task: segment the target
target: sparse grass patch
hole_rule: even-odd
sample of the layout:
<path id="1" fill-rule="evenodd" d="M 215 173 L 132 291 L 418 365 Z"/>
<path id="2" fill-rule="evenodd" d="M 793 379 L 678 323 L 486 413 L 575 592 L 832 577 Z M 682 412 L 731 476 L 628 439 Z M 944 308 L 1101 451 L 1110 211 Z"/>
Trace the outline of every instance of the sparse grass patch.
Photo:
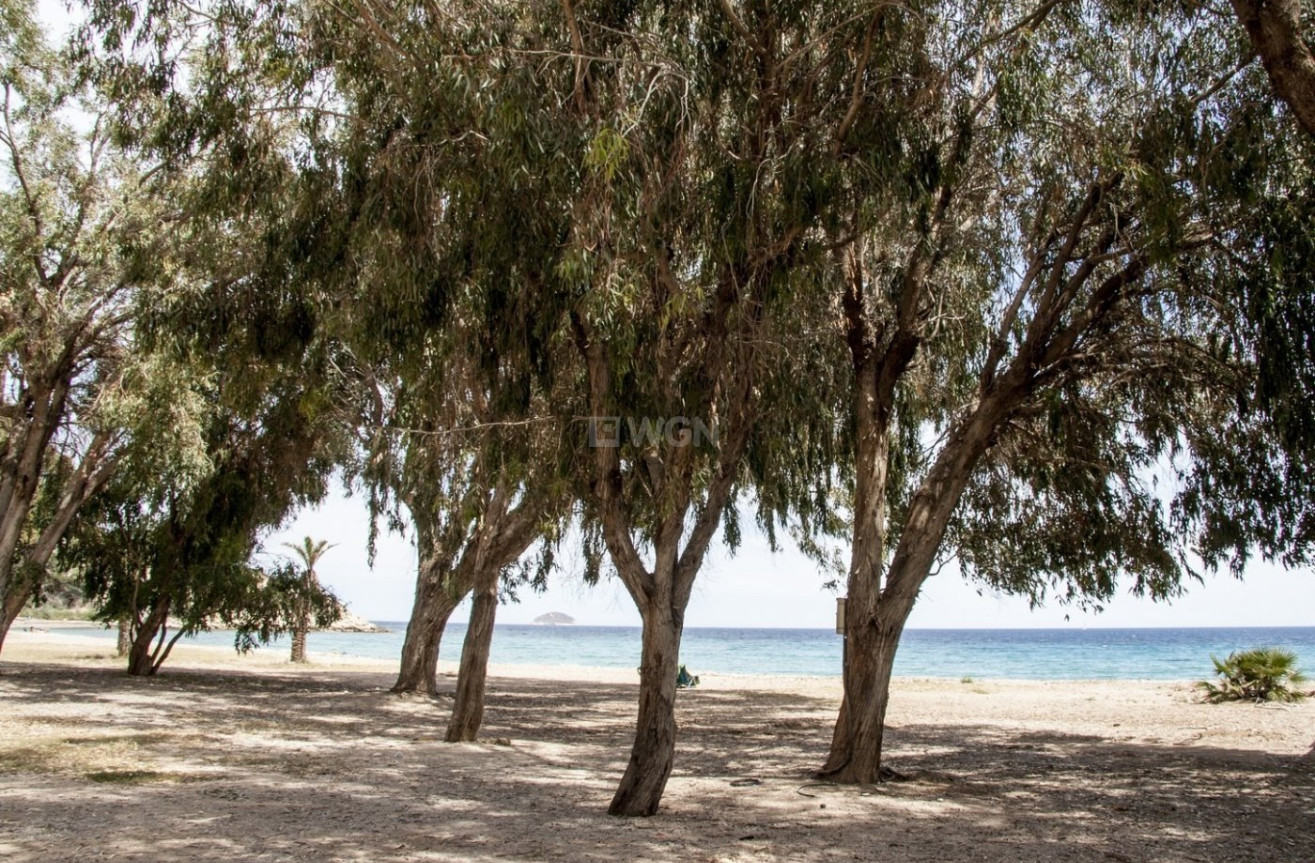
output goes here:
<path id="1" fill-rule="evenodd" d="M 0 751 L 0 766 L 7 771 L 43 773 L 81 773 L 91 769 L 106 767 L 111 768 L 128 763 L 126 748 L 117 746 L 73 745 L 57 742 L 46 743 Z"/>
<path id="2" fill-rule="evenodd" d="M 128 734 L 76 737 L 67 736 L 67 731 L 62 735 L 44 735 L 22 738 L 0 746 L 0 771 L 71 775 L 104 774 L 141 771 L 144 758 L 140 747 L 168 740 L 172 735 L 159 733 Z"/>
<path id="3" fill-rule="evenodd" d="M 177 773 L 148 770 L 108 770 L 106 771 L 95 771 L 84 774 L 87 779 L 93 782 L 104 783 L 136 784 L 152 782 L 171 782 L 194 781 L 203 777 Z"/>

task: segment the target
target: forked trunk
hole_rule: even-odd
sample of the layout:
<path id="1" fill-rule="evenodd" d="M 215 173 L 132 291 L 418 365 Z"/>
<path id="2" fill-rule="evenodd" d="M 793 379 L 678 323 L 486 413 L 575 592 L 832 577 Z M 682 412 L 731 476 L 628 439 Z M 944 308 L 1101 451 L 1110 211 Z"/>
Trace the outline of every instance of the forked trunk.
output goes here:
<path id="1" fill-rule="evenodd" d="M 854 531 L 847 588 L 845 662 L 843 670 L 844 696 L 833 734 L 830 753 L 821 775 L 839 782 L 865 784 L 878 781 L 881 774 L 881 750 L 893 659 L 905 618 L 883 600 L 882 586 L 886 533 L 886 505 L 890 455 L 891 383 L 881 377 L 886 367 L 869 353 L 856 354 L 854 398 L 857 423 Z M 908 363 L 911 351 L 897 356 L 897 363 Z"/>
<path id="2" fill-rule="evenodd" d="M 162 649 L 165 624 L 167 623 L 169 602 L 162 600 L 151 611 L 142 622 L 134 636 L 128 654 L 128 674 L 132 676 L 149 676 L 155 674 L 158 666 L 156 660 Z"/>
<path id="3" fill-rule="evenodd" d="M 155 672 L 153 647 L 154 635 L 159 631 L 143 626 L 134 640 L 129 651 L 127 673 L 131 676 L 152 676 Z"/>
<path id="4" fill-rule="evenodd" d="M 79 508 L 111 475 L 115 461 L 102 459 L 112 436 L 101 431 L 95 435 L 86 454 L 65 487 L 53 516 L 40 532 L 34 544 L 19 559 L 18 544 L 35 489 L 29 478 L 20 482 L 15 476 L 0 482 L 0 552 L 0 626 L 0 650 L 13 621 L 31 598 L 59 541 L 67 530 Z M 27 476 L 35 476 L 39 469 L 41 458 L 29 451 Z M 49 440 L 49 432 L 39 446 L 45 447 Z"/>
<path id="5" fill-rule="evenodd" d="M 676 683 L 679 665 L 678 654 L 683 626 L 670 613 L 650 608 L 643 614 L 643 625 L 639 703 L 635 737 L 628 765 L 609 808 L 609 814 L 616 816 L 650 816 L 656 814 L 667 782 L 673 769 L 677 727 L 675 716 Z"/>
<path id="6" fill-rule="evenodd" d="M 398 693 L 424 691 L 432 695 L 438 692 L 437 671 L 440 643 L 447 621 L 464 596 L 463 592 L 451 589 L 439 573 L 428 569 L 421 573 L 417 581 L 416 599 L 407 629 L 401 656 L 399 675 L 391 691 Z"/>
<path id="7" fill-rule="evenodd" d="M 866 784 L 879 781 L 883 774 L 881 761 L 884 727 L 895 655 L 904 628 L 921 589 L 929 575 L 951 517 L 976 462 L 989 447 L 990 433 L 1003 412 L 1001 399 L 983 401 L 966 423 L 953 433 L 912 500 L 900 539 L 887 567 L 881 567 L 882 509 L 873 508 L 876 518 L 855 522 L 855 553 L 851 562 L 846 609 L 847 660 L 844 676 L 844 700 L 833 737 L 832 747 L 822 775 L 841 783 Z M 883 480 L 872 487 L 884 490 L 881 453 L 877 454 L 872 475 Z"/>
<path id="8" fill-rule="evenodd" d="M 24 407 L 27 417 L 15 428 L 10 430 L 2 456 L 3 468 L 0 472 L 0 594 L 5 600 L 4 619 L 0 621 L 0 646 L 16 613 L 10 614 L 9 598 L 16 592 L 27 593 L 30 588 L 18 587 L 17 583 L 22 581 L 20 551 L 25 525 L 38 488 L 47 449 L 63 414 L 70 383 L 57 377 L 54 385 L 33 383 Z M 53 375 L 60 376 L 61 370 L 54 370 Z"/>
<path id="9" fill-rule="evenodd" d="M 25 605 L 27 594 L 21 572 L 19 557 L 18 541 L 21 535 L 21 528 L 27 512 L 27 506 L 22 506 L 16 514 L 3 513 L 0 523 L 0 597 L 4 598 L 3 609 L 0 613 L 4 615 L 0 622 L 0 648 L 12 622 L 22 608 L 22 604 L 11 613 L 11 596 L 23 595 Z"/>
<path id="10" fill-rule="evenodd" d="M 495 568 L 482 573 L 475 592 L 471 613 L 462 651 L 452 715 L 445 739 L 449 743 L 475 741 L 483 716 L 486 675 L 498 603 L 498 589 L 499 571 Z"/>
<path id="11" fill-rule="evenodd" d="M 869 624 L 848 627 L 847 659 L 844 671 L 844 697 L 833 735 L 830 753 L 822 772 L 823 777 L 843 784 L 873 784 L 883 779 L 882 758 L 885 724 L 894 660 L 905 621 L 893 614 L 894 619 L 878 617 Z"/>

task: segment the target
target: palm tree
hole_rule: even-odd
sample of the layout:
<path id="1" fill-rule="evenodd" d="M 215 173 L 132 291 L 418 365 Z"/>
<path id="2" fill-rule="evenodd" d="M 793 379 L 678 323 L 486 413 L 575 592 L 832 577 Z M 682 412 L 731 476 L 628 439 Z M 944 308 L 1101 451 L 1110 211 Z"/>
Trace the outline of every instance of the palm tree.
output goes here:
<path id="1" fill-rule="evenodd" d="M 1242 700 L 1259 702 L 1270 701 L 1290 702 L 1304 700 L 1308 695 L 1301 687 L 1308 679 L 1299 667 L 1297 655 L 1291 651 L 1273 647 L 1231 652 L 1225 661 L 1211 656 L 1218 678 L 1215 682 L 1203 681 L 1196 685 L 1205 692 L 1205 699 L 1213 703 Z"/>
<path id="2" fill-rule="evenodd" d="M 318 585 L 315 567 L 324 554 L 333 546 L 324 540 L 316 541 L 307 535 L 301 544 L 284 543 L 285 547 L 289 548 L 300 558 L 305 569 L 302 581 L 302 592 L 296 604 L 295 617 L 292 628 L 293 634 L 291 654 L 291 661 L 295 663 L 306 663 L 306 643 L 307 633 L 310 626 L 310 596 Z"/>

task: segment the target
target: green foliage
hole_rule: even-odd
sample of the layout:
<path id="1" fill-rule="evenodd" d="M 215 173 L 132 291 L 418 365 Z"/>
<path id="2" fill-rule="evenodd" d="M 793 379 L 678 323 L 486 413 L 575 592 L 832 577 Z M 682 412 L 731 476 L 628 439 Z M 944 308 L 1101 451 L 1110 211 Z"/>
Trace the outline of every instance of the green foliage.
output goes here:
<path id="1" fill-rule="evenodd" d="M 333 593 L 317 581 L 307 580 L 305 571 L 289 564 L 277 566 L 260 572 L 258 585 L 243 597 L 242 602 L 231 605 L 221 621 L 235 630 L 235 647 L 240 652 L 246 652 L 261 644 L 267 644 L 279 635 L 290 633 L 303 626 L 318 628 L 329 627 L 342 617 L 343 606 Z"/>
<path id="2" fill-rule="evenodd" d="M 184 392 L 172 392 L 174 367 L 145 347 L 138 313 L 180 285 L 167 215 L 172 199 L 170 186 L 153 178 L 152 165 L 120 147 L 108 133 L 110 109 L 85 83 L 65 53 L 47 47 L 26 3 L 5 3 L 0 9 L 0 87 L 3 97 L 0 125 L 0 299 L 0 452 L 0 592 L 12 598 L 40 588 L 48 560 L 82 505 L 123 465 L 151 458 L 150 453 L 196 438 Z"/>
<path id="3" fill-rule="evenodd" d="M 1281 702 L 1300 701 L 1310 694 L 1300 689 L 1308 680 L 1297 665 L 1298 658 L 1293 652 L 1277 648 L 1268 647 L 1233 652 L 1224 660 L 1211 656 L 1218 679 L 1214 681 L 1202 681 L 1196 685 L 1205 692 L 1205 699 L 1213 704 L 1228 701 Z"/>
<path id="4" fill-rule="evenodd" d="M 65 572 L 54 572 L 46 574 L 34 591 L 28 607 L 23 614 L 50 619 L 57 619 L 63 616 L 73 619 L 85 619 L 91 616 L 91 610 L 84 607 L 85 602 L 80 578 L 77 573 Z"/>
<path id="5" fill-rule="evenodd" d="M 423 564 L 448 572 L 501 544 L 503 516 L 545 538 L 537 561 L 499 560 L 507 588 L 545 576 L 569 515 L 581 518 L 586 580 L 598 579 L 605 551 L 646 617 L 677 632 L 715 531 L 731 549 L 743 536 L 738 502 L 751 491 L 771 543 L 783 531 L 850 584 L 856 631 L 899 628 L 938 563 L 1016 595 L 1099 606 L 1125 585 L 1159 600 L 1221 564 L 1240 572 L 1251 555 L 1304 563 L 1315 541 L 1315 316 L 1309 296 L 1315 232 L 1310 142 L 1295 142 L 1240 34 L 1197 3 L 883 3 L 732 0 L 334 3 L 93 0 L 79 46 L 88 80 L 114 101 L 113 141 L 160 162 L 156 175 L 172 191 L 171 241 L 158 255 L 131 254 L 143 273 L 184 277 L 140 319 L 142 345 L 181 367 L 199 401 L 184 435 L 156 446 L 174 454 L 110 496 L 96 526 L 125 551 L 94 587 L 109 608 L 172 610 L 197 627 L 215 613 L 254 614 L 243 630 L 265 635 L 308 601 L 282 573 L 262 577 L 248 562 L 262 532 L 322 492 L 333 468 L 369 496 L 373 524 L 414 525 Z M 623 436 L 618 447 L 587 447 L 588 416 L 648 424 L 682 416 L 717 429 L 701 444 Z M 851 691 L 866 711 L 886 694 Z M 173 493 L 165 463 L 188 479 Z"/>
<path id="6" fill-rule="evenodd" d="M 751 488 L 771 541 L 782 527 L 829 566 L 854 525 L 857 364 L 843 338 L 846 290 L 857 280 L 873 343 L 883 351 L 897 332 L 909 339 L 912 358 L 891 385 L 880 552 L 889 563 L 920 493 L 951 501 L 936 546 L 969 576 L 1040 602 L 1048 597 L 1100 606 L 1123 585 L 1156 598 L 1172 596 L 1207 565 L 1241 568 L 1253 553 L 1300 564 L 1315 537 L 1310 292 L 1312 206 L 1309 144 L 1292 140 L 1235 30 L 1215 26 L 1192 5 L 935 3 L 913 10 L 860 3 L 603 3 L 571 10 L 558 3 L 401 3 L 354 16 L 331 4 L 224 2 L 207 6 L 98 0 L 82 44 L 94 82 L 118 101 L 117 135 L 159 158 L 179 186 L 186 267 L 209 277 L 150 316 L 149 332 L 182 357 L 203 357 L 237 423 L 292 427 L 327 417 L 355 438 L 318 464 L 339 460 L 381 521 L 400 527 L 405 507 L 427 539 L 465 536 L 501 483 L 554 500 L 584 499 L 586 575 L 595 578 L 608 535 L 598 527 L 596 464 L 574 419 L 592 414 L 717 419 L 724 444 L 690 450 L 623 442 L 610 482 L 641 550 L 701 515 L 717 478 L 735 478 L 720 524 L 727 545 L 740 541 L 736 495 Z M 978 453 L 949 484 L 932 475 L 938 460 L 1011 366 L 1021 378 Z M 207 453 L 235 452 L 254 443 L 209 429 Z M 926 292 L 904 291 L 925 265 Z M 599 347 L 595 369 L 582 369 L 586 346 Z"/>
<path id="7" fill-rule="evenodd" d="M 284 543 L 284 546 L 293 552 L 301 562 L 304 569 L 306 579 L 312 582 L 315 578 L 315 567 L 326 552 L 334 546 L 326 540 L 317 541 L 308 536 L 300 544 Z"/>

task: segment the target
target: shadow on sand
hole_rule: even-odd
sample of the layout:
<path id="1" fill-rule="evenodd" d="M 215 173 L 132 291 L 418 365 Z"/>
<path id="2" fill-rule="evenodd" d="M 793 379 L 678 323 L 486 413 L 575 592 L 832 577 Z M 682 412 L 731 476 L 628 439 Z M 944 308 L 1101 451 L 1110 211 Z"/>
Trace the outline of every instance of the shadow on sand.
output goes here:
<path id="1" fill-rule="evenodd" d="M 811 773 L 825 753 L 834 705 L 790 694 L 702 690 L 680 696 L 680 749 L 663 816 L 621 821 L 603 814 L 627 753 L 635 690 L 629 686 L 491 678 L 483 743 L 451 746 L 440 742 L 450 700 L 389 695 L 390 678 L 376 673 L 203 673 L 177 669 L 157 679 L 132 679 L 114 671 L 53 665 L 8 666 L 0 684 L 0 728 L 21 707 L 25 743 L 0 750 L 0 850 L 11 863 L 45 860 L 456 860 L 941 861 L 1292 861 L 1315 858 L 1315 749 L 1299 758 L 1211 747 L 1137 744 L 1051 731 L 1005 734 L 990 725 L 908 725 L 890 731 L 890 761 L 911 780 L 864 790 L 814 783 Z M 750 776 L 760 784 L 731 784 Z"/>

